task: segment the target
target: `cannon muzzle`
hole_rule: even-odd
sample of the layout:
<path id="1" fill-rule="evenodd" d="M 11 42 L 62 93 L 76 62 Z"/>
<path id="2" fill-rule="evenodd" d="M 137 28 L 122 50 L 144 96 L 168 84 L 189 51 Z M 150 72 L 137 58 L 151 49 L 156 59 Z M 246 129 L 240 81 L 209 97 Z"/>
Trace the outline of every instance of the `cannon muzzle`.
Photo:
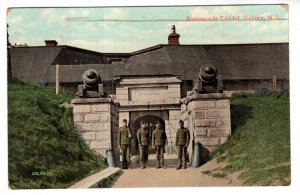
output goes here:
<path id="1" fill-rule="evenodd" d="M 89 69 L 87 70 L 83 73 L 82 78 L 83 82 L 86 87 L 91 88 L 96 86 L 101 82 L 101 78 L 99 74 L 96 70 L 92 69 Z"/>
<path id="2" fill-rule="evenodd" d="M 213 66 L 209 64 L 208 64 L 201 66 L 199 73 L 199 79 L 195 82 L 193 90 L 194 91 L 198 93 L 222 93 L 224 89 L 223 84 L 222 77 L 221 75 L 217 75 L 217 69 Z"/>
<path id="3" fill-rule="evenodd" d="M 80 97 L 85 98 L 89 98 L 89 97 L 93 98 L 100 97 L 105 97 L 106 95 L 106 93 L 104 91 L 103 85 L 101 82 L 101 78 L 99 72 L 94 69 L 89 69 L 85 71 L 82 76 L 83 83 L 82 85 L 78 85 L 78 91 L 77 95 Z"/>
<path id="4" fill-rule="evenodd" d="M 199 75 L 199 79 L 203 81 L 204 82 L 213 82 L 215 81 L 217 76 L 217 72 L 216 68 L 211 65 L 203 65 L 200 69 Z"/>

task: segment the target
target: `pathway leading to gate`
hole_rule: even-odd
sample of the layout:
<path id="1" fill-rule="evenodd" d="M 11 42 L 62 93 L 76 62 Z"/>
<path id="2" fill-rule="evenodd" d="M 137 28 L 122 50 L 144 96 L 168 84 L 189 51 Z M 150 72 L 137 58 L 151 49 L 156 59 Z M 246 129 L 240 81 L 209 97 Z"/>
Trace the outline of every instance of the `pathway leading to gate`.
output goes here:
<path id="1" fill-rule="evenodd" d="M 225 164 L 220 164 L 213 160 L 198 168 L 191 168 L 176 170 L 177 161 L 176 156 L 165 156 L 166 169 L 156 169 L 155 155 L 150 155 L 148 163 L 150 168 L 140 169 L 136 161 L 132 162 L 134 168 L 130 169 L 121 171 L 122 174 L 116 179 L 112 186 L 114 188 L 142 187 L 182 187 L 217 186 L 241 186 L 243 182 L 237 178 L 240 173 L 238 172 L 230 174 L 223 178 L 216 178 L 203 173 L 203 171 L 211 171 L 225 166 Z"/>

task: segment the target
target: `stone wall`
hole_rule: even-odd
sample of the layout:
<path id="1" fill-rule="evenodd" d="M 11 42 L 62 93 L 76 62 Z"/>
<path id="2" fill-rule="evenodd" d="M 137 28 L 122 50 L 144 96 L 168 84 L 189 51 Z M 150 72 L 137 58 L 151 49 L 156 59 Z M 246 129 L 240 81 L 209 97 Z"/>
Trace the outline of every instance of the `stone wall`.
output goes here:
<path id="1" fill-rule="evenodd" d="M 217 147 L 226 142 L 228 137 L 231 133 L 230 107 L 229 95 L 224 93 L 214 93 L 210 94 L 193 94 L 189 96 L 184 100 L 186 103 L 181 105 L 181 115 L 186 127 L 188 127 L 190 131 L 192 140 L 191 143 L 200 143 L 202 145 L 201 154 L 202 158 L 207 158 L 209 153 L 216 149 Z M 192 144 L 189 145 L 188 151 L 192 154 Z"/>
<path id="2" fill-rule="evenodd" d="M 116 101 L 120 102 L 121 106 L 127 106 L 146 105 L 146 106 L 154 104 L 172 104 L 176 103 L 179 104 L 181 97 L 181 91 L 180 84 L 182 80 L 177 78 L 174 76 L 150 76 L 146 77 L 126 76 L 122 76 L 116 85 Z M 132 108 L 131 112 L 138 108 Z"/>
<path id="3" fill-rule="evenodd" d="M 76 129 L 83 138 L 90 148 L 96 152 L 96 153 L 106 157 L 106 151 L 109 149 L 113 149 L 114 155 L 115 164 L 118 165 L 119 163 L 119 157 L 120 153 L 118 148 L 118 128 L 119 124 L 118 113 L 118 108 L 111 98 L 84 98 L 80 99 L 75 99 L 72 101 L 73 105 L 74 121 Z"/>
<path id="4" fill-rule="evenodd" d="M 167 153 L 169 154 L 173 154 L 176 153 L 176 148 L 175 144 L 176 132 L 179 127 L 179 120 L 181 120 L 181 111 L 179 110 L 169 110 L 169 120 L 165 120 L 165 129 L 168 139 Z"/>
<path id="5" fill-rule="evenodd" d="M 130 121 L 129 112 L 119 112 L 119 127 L 123 126 L 123 121 L 125 118 L 128 122 L 129 124 Z"/>

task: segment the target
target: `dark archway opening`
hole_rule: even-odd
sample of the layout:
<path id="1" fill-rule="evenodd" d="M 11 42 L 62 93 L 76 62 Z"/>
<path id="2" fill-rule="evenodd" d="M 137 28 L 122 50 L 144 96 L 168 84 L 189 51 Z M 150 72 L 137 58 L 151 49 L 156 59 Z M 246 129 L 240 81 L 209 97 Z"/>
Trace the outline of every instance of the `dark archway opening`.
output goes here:
<path id="1" fill-rule="evenodd" d="M 150 134 L 150 139 L 151 141 L 152 139 L 152 133 L 155 128 L 155 123 L 156 121 L 160 121 L 162 129 L 165 130 L 165 123 L 163 119 L 157 116 L 151 115 L 145 115 L 135 120 L 133 126 L 131 127 L 133 131 L 134 141 L 133 139 L 132 152 L 133 155 L 138 154 L 139 151 L 137 138 L 136 135 L 137 130 L 140 128 L 140 123 L 141 121 L 145 121 Z M 149 153 L 154 153 L 154 151 L 152 148 L 152 144 L 150 140 L 149 150 Z"/>

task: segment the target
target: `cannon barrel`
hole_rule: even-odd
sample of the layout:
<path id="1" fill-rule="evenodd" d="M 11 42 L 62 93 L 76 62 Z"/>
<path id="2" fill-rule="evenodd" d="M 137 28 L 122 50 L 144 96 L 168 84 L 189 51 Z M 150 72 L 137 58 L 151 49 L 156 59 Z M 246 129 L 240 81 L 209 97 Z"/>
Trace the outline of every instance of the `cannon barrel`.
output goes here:
<path id="1" fill-rule="evenodd" d="M 193 91 L 194 91 L 197 93 L 222 93 L 224 89 L 222 78 L 222 76 L 221 75 L 217 75 L 217 69 L 213 66 L 209 64 L 204 64 L 200 69 L 198 78 L 194 85 Z"/>
<path id="2" fill-rule="evenodd" d="M 203 81 L 204 82 L 214 82 L 216 80 L 217 74 L 217 69 L 211 65 L 203 65 L 200 69 L 199 75 L 199 79 Z"/>
<path id="3" fill-rule="evenodd" d="M 89 69 L 87 70 L 83 73 L 82 78 L 83 82 L 86 87 L 91 88 L 95 87 L 101 82 L 101 78 L 99 74 L 96 70 L 93 69 Z"/>
<path id="4" fill-rule="evenodd" d="M 79 85 L 78 86 L 78 90 L 77 95 L 82 98 L 90 98 L 107 97 L 106 93 L 104 91 L 104 87 L 102 83 L 101 82 L 101 78 L 99 72 L 94 69 L 88 69 L 82 74 L 82 78 L 83 84 Z"/>

